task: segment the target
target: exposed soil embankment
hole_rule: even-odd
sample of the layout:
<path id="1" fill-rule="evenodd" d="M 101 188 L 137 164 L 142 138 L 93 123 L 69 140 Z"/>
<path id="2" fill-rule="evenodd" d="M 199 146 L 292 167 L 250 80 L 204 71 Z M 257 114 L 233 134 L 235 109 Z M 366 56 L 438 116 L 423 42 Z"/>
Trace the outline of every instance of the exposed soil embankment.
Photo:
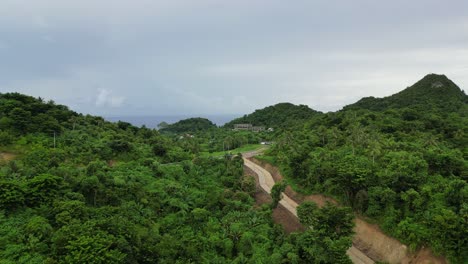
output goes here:
<path id="1" fill-rule="evenodd" d="M 353 245 L 371 258 L 378 261 L 382 261 L 390 263 L 425 263 L 443 264 L 448 263 L 444 258 L 434 256 L 429 249 L 422 249 L 412 254 L 408 251 L 406 246 L 397 240 L 385 234 L 377 225 L 368 223 L 364 219 L 357 217 L 355 220 L 356 224 L 355 229 L 355 235 L 353 239 Z M 304 196 L 296 192 L 290 187 L 290 186 L 289 185 L 284 193 L 299 204 L 304 201 L 312 201 L 322 207 L 327 201 L 338 205 L 337 201 L 324 195 L 318 194 Z M 250 159 L 252 161 L 267 170 L 272 176 L 276 182 L 282 180 L 283 177 L 279 171 L 279 169 L 265 162 L 252 158 Z"/>
<path id="2" fill-rule="evenodd" d="M 286 233 L 289 234 L 293 232 L 304 231 L 305 229 L 300 223 L 297 218 L 293 215 L 280 204 L 274 209 L 272 214 L 273 220 L 276 224 L 282 225 Z M 258 175 L 248 168 L 249 167 L 244 166 L 244 174 L 254 177 L 256 182 L 256 191 L 255 196 L 256 206 L 260 207 L 264 204 L 270 204 L 272 201 L 271 196 L 262 189 L 259 182 Z"/>
<path id="3" fill-rule="evenodd" d="M 17 155 L 12 153 L 4 152 L 0 152 L 0 162 L 7 162 L 15 159 Z"/>

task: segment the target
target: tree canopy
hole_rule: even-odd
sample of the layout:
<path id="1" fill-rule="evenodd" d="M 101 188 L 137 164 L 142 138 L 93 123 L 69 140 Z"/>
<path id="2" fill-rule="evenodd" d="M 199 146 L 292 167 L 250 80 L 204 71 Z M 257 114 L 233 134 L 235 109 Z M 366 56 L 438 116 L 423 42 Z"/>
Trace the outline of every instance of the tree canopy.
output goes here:
<path id="1" fill-rule="evenodd" d="M 345 253 L 350 244 L 350 237 L 345 235 L 328 239 L 326 243 L 314 244 L 313 241 L 321 241 L 322 234 L 285 234 L 280 226 L 273 224 L 270 206 L 254 207 L 254 183 L 243 174 L 243 161 L 240 157 L 222 156 L 218 158 L 200 155 L 200 150 L 258 142 L 261 133 L 235 132 L 224 129 L 204 132 L 200 130 L 215 127 L 211 122 L 201 119 L 190 120 L 175 126 L 184 130 L 193 124 L 198 137 L 180 138 L 143 127 L 139 128 L 125 122 L 111 123 L 100 117 L 76 114 L 65 107 L 20 94 L 1 94 L 0 99 L 0 145 L 2 151 L 14 151 L 17 155 L 15 159 L 7 162 L 0 161 L 0 263 L 271 263 L 307 263 L 315 257 L 310 251 L 319 252 L 335 251 L 323 264 L 349 260 Z"/>
<path id="2" fill-rule="evenodd" d="M 430 74 L 414 85 L 397 94 L 382 99 L 366 98 L 337 112 L 324 114 L 321 118 L 314 118 L 282 134 L 270 152 L 280 166 L 284 174 L 297 185 L 309 190 L 331 195 L 365 216 L 375 219 L 386 232 L 407 244 L 414 250 L 423 246 L 429 246 L 438 254 L 444 254 L 454 263 L 465 263 L 468 259 L 468 223 L 466 219 L 466 208 L 468 208 L 468 161 L 468 116 L 468 96 L 445 76 Z"/>
<path id="3" fill-rule="evenodd" d="M 239 118 L 235 119 L 228 123 L 223 126 L 233 128 L 235 124 L 244 123 L 248 123 L 257 126 L 263 126 L 275 128 L 285 128 L 309 119 L 317 115 L 320 115 L 321 113 L 311 109 L 305 105 L 296 105 L 289 103 L 280 103 L 275 105 L 266 107 L 262 109 L 256 110 L 252 113 Z"/>

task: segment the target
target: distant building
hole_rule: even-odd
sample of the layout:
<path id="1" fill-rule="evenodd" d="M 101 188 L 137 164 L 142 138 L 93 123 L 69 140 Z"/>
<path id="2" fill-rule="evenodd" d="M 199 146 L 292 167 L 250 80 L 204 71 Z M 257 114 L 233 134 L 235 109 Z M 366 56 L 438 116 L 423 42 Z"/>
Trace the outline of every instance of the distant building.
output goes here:
<path id="1" fill-rule="evenodd" d="M 196 137 L 195 136 L 191 134 L 185 134 L 180 136 L 179 135 L 179 139 L 192 138 Z"/>
<path id="2" fill-rule="evenodd" d="M 265 131 L 265 127 L 263 126 L 254 126 L 251 124 L 234 124 L 234 130 L 237 131 L 249 131 L 256 132 Z"/>
<path id="3" fill-rule="evenodd" d="M 257 132 L 264 131 L 265 129 L 265 127 L 263 126 L 253 126 L 252 129 L 253 132 Z"/>
<path id="4" fill-rule="evenodd" d="M 239 130 L 245 130 L 249 131 L 252 130 L 252 126 L 253 128 L 252 124 L 234 124 L 234 130 L 238 131 Z"/>

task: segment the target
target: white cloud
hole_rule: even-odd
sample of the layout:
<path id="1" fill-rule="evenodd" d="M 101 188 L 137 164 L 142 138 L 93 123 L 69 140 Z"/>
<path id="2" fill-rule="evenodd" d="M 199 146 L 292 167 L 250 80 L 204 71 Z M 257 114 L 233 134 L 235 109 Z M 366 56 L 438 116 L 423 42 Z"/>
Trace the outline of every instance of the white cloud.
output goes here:
<path id="1" fill-rule="evenodd" d="M 122 106 L 125 100 L 125 98 L 126 97 L 113 95 L 112 91 L 110 91 L 106 89 L 99 89 L 95 104 L 99 107 L 104 107 L 108 106 L 113 107 L 118 107 Z"/>
<path id="2" fill-rule="evenodd" d="M 71 106 L 78 111 L 97 114 L 120 113 L 152 113 L 162 114 L 195 112 L 214 113 L 246 113 L 257 108 L 284 101 L 306 104 L 319 110 L 335 110 L 364 96 L 385 96 L 403 89 L 430 72 L 445 74 L 456 82 L 462 89 L 468 87 L 467 67 L 468 63 L 468 18 L 465 11 L 468 2 L 448 4 L 432 0 L 379 2 L 365 0 L 349 3 L 337 0 L 323 1 L 300 0 L 290 3 L 278 0 L 240 0 L 234 1 L 194 0 L 82 0 L 78 1 L 48 0 L 0 0 L 0 90 L 18 91 L 55 100 Z"/>

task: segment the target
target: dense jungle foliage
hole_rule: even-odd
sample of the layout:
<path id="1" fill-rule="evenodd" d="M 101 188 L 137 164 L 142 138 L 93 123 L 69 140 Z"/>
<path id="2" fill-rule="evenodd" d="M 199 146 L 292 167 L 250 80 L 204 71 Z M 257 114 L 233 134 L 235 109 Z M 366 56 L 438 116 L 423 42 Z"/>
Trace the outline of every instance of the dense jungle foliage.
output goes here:
<path id="1" fill-rule="evenodd" d="M 463 91 L 445 76 L 431 74 L 402 92 L 382 99 L 366 98 L 337 112 L 314 117 L 301 126 L 297 126 L 283 134 L 270 153 L 290 180 L 310 191 L 329 194 L 336 197 L 362 215 L 376 220 L 385 231 L 408 245 L 413 250 L 423 246 L 430 246 L 436 253 L 446 255 L 452 263 L 468 263 L 468 98 Z"/>
<path id="2" fill-rule="evenodd" d="M 201 131 L 206 131 L 211 129 L 216 128 L 216 125 L 209 120 L 205 118 L 190 118 L 182 120 L 181 120 L 173 124 L 168 124 L 158 130 L 161 132 L 178 133 L 191 133 Z"/>
<path id="3" fill-rule="evenodd" d="M 289 182 L 306 190 L 334 196 L 357 213 L 378 223 L 387 233 L 405 243 L 413 250 L 426 246 L 447 257 L 453 263 L 466 263 L 468 259 L 468 96 L 445 76 L 432 74 L 399 93 L 385 98 L 366 98 L 337 112 L 323 114 L 305 107 L 284 103 L 266 108 L 232 121 L 223 128 L 218 128 L 209 121 L 201 118 L 182 121 L 175 126 L 176 130 L 161 133 L 144 127 L 138 128 L 124 122 L 110 123 L 99 117 L 79 114 L 53 102 L 14 93 L 0 95 L 0 153 L 11 154 L 8 160 L 0 160 L 0 263 L 350 263 L 344 251 L 351 246 L 352 215 L 350 210 L 329 205 L 321 209 L 310 203 L 304 203 L 298 209 L 300 222 L 312 228 L 302 233 L 287 235 L 272 222 L 271 209 L 274 205 L 256 207 L 253 202 L 254 182 L 242 174 L 242 159 L 211 155 L 266 141 L 276 141 L 268 154 L 279 165 Z M 231 131 L 233 123 L 248 123 L 276 128 L 274 132 Z"/>
<path id="4" fill-rule="evenodd" d="M 235 119 L 228 123 L 224 125 L 224 127 L 233 128 L 235 124 L 243 123 L 247 123 L 251 124 L 255 126 L 263 126 L 275 128 L 287 128 L 301 123 L 321 113 L 311 109 L 305 105 L 296 105 L 289 103 L 280 103 L 275 105 L 266 107 L 262 109 L 256 110 L 251 114 Z"/>
<path id="5" fill-rule="evenodd" d="M 211 131 L 204 137 L 163 136 L 156 130 L 135 127 L 126 122 L 110 123 L 99 117 L 77 114 L 64 106 L 16 93 L 0 94 L 0 154 L 9 153 L 12 158 L 0 161 L 0 263 L 219 263 L 351 263 L 345 252 L 351 246 L 352 216 L 346 209 L 329 206 L 325 210 L 311 207 L 301 211 L 301 222 L 314 227 L 303 233 L 286 235 L 281 228 L 272 222 L 270 206 L 255 207 L 253 200 L 255 186 L 253 178 L 243 176 L 243 162 L 240 157 L 228 158 L 201 157 L 197 146 L 203 148 L 212 143 L 217 146 L 224 145 L 226 137 L 253 140 L 260 134 L 234 134 L 229 130 Z M 317 225 L 314 219 L 321 219 Z"/>

